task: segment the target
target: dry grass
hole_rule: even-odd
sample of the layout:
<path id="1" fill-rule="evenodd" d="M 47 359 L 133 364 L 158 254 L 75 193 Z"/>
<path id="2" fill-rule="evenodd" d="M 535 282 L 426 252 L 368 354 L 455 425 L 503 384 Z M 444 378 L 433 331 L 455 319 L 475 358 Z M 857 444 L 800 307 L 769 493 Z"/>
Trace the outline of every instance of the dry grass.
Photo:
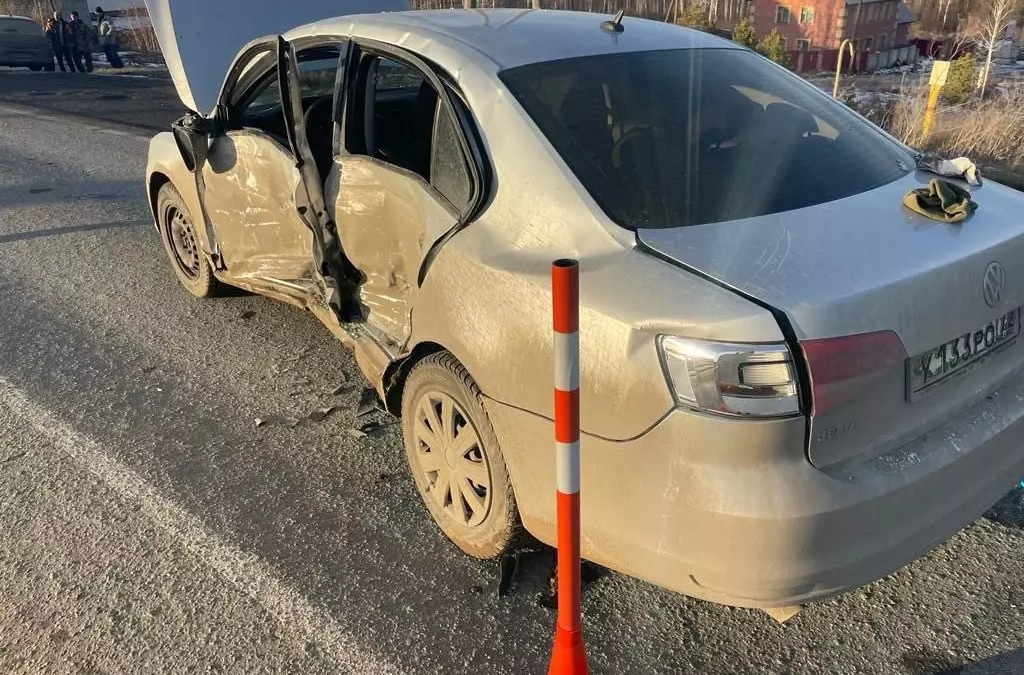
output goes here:
<path id="1" fill-rule="evenodd" d="M 976 162 L 993 163 L 1010 168 L 1024 167 L 1024 90 L 1005 90 L 998 95 L 982 100 L 976 99 L 960 105 L 938 107 L 931 134 L 926 139 L 923 128 L 928 92 L 927 86 L 915 84 L 904 88 L 894 102 L 872 110 L 861 110 L 870 118 L 908 145 L 917 149 L 934 151 L 945 156 L 967 156 Z"/>
<path id="2" fill-rule="evenodd" d="M 905 87 L 894 104 L 887 106 L 880 120 L 881 125 L 893 135 L 906 144 L 912 147 L 920 147 L 924 146 L 923 124 L 927 105 L 928 91 L 927 87 L 915 86 L 917 87 Z"/>
<path id="3" fill-rule="evenodd" d="M 160 47 L 154 30 L 151 26 L 139 24 L 120 29 L 117 34 L 118 45 L 121 50 L 150 55 L 160 53 Z"/>
<path id="4" fill-rule="evenodd" d="M 1008 165 L 1013 167 L 1024 166 L 1024 93 L 1008 97 L 941 111 L 936 120 L 936 131 L 927 143 L 947 153 L 966 156 Z"/>

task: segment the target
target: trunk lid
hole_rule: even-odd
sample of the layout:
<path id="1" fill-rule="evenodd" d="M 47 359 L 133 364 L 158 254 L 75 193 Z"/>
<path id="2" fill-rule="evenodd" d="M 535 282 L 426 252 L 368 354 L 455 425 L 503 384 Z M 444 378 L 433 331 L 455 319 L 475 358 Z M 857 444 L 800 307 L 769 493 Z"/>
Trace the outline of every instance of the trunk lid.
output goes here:
<path id="1" fill-rule="evenodd" d="M 947 225 L 913 214 L 900 204 L 906 191 L 925 185 L 931 176 L 919 172 L 858 195 L 802 209 L 731 222 L 678 228 L 638 230 L 638 238 L 649 248 L 784 313 L 806 358 L 814 397 L 808 448 L 810 461 L 820 468 L 862 455 L 878 455 L 923 434 L 978 402 L 1024 364 L 1024 351 L 1018 343 L 1020 308 L 1024 300 L 1024 195 L 991 181 L 973 191 L 979 210 L 961 225 Z"/>
<path id="2" fill-rule="evenodd" d="M 262 36 L 281 34 L 297 26 L 342 15 L 409 10 L 408 0 L 305 0 L 298 2 L 235 0 L 145 0 L 151 21 L 176 89 L 184 105 L 191 110 L 206 115 L 212 112 L 217 103 L 221 86 L 236 55 L 247 43 Z"/>

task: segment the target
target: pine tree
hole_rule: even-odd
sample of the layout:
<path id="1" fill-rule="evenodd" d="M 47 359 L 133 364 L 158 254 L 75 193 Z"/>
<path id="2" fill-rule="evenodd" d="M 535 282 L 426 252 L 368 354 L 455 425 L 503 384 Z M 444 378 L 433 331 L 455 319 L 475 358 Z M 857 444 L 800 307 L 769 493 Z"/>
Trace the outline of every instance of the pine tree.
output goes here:
<path id="1" fill-rule="evenodd" d="M 783 66 L 788 66 L 788 57 L 783 40 L 777 29 L 773 29 L 770 33 L 759 41 L 757 45 L 757 51 L 769 59 Z"/>
<path id="2" fill-rule="evenodd" d="M 701 0 L 691 0 L 686 6 L 680 14 L 678 18 L 678 24 L 706 32 L 709 32 L 715 28 L 714 23 L 709 20 L 709 14 L 707 5 Z"/>
<path id="3" fill-rule="evenodd" d="M 973 54 L 968 53 L 953 61 L 950 65 L 946 83 L 942 89 L 942 94 L 946 101 L 952 104 L 963 103 L 970 99 L 975 89 L 976 81 L 976 64 Z"/>
<path id="4" fill-rule="evenodd" d="M 757 48 L 758 43 L 755 31 L 749 17 L 743 17 L 736 25 L 733 31 L 732 40 L 741 45 L 753 49 Z"/>

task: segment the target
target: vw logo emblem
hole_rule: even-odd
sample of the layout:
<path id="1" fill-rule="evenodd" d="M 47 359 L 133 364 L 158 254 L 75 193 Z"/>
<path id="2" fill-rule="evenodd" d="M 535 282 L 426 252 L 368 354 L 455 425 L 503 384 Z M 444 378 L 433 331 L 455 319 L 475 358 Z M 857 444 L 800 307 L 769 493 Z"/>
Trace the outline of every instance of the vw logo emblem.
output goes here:
<path id="1" fill-rule="evenodd" d="M 989 307 L 994 308 L 999 303 L 1005 284 L 1005 272 L 1003 266 L 998 262 L 992 262 L 987 267 L 984 274 L 983 285 L 983 296 L 986 303 Z"/>

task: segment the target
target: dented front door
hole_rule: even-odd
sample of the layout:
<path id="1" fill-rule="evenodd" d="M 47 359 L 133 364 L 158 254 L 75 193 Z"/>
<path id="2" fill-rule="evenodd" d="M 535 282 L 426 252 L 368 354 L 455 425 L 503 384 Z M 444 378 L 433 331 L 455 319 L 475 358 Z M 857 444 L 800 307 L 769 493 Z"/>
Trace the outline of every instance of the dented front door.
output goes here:
<path id="1" fill-rule="evenodd" d="M 296 210 L 295 194 L 303 182 L 290 151 L 278 140 L 259 130 L 244 129 L 230 131 L 214 139 L 203 171 L 206 209 L 217 233 L 223 259 L 230 275 L 260 283 L 301 282 L 311 280 L 313 272 L 313 235 Z"/>
<path id="2" fill-rule="evenodd" d="M 227 91 L 222 94 L 223 116 L 228 129 L 212 139 L 203 177 L 205 183 L 204 200 L 206 211 L 216 231 L 222 257 L 230 277 L 261 286 L 291 286 L 300 289 L 307 288 L 314 277 L 314 234 L 299 210 L 307 201 L 305 183 L 292 147 L 289 125 L 291 102 L 287 95 L 287 75 L 281 75 L 280 39 L 274 38 L 250 49 L 247 61 L 265 73 L 253 83 L 239 84 L 240 92 Z"/>

